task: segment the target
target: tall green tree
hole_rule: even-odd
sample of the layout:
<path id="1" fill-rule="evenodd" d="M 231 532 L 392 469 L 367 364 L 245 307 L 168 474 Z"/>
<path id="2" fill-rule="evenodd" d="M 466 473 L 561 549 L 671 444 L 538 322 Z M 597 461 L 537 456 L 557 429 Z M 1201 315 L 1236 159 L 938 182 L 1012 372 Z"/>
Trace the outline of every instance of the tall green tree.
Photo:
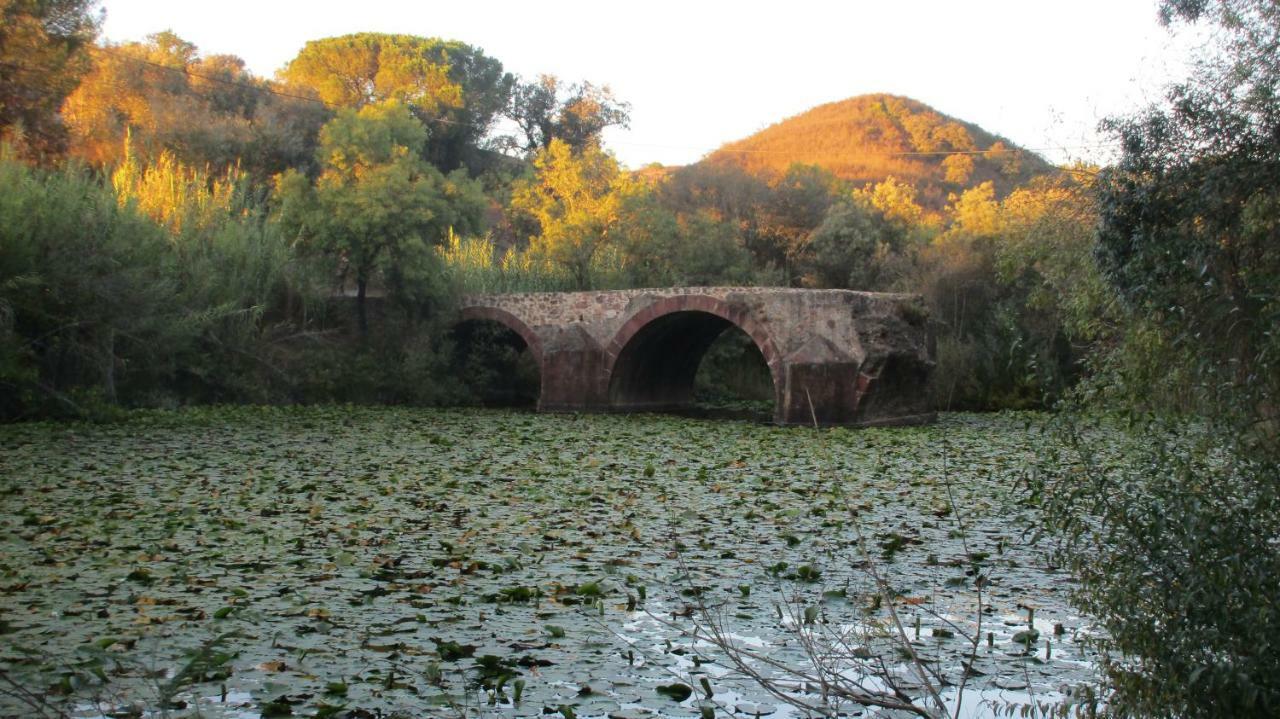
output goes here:
<path id="1" fill-rule="evenodd" d="M 677 213 L 663 203 L 660 187 L 640 179 L 628 192 L 619 206 L 619 223 L 613 239 L 620 252 L 629 287 L 744 285 L 755 284 L 759 279 L 752 269 L 749 254 L 741 244 L 741 237 L 732 224 L 720 221 L 705 212 Z"/>
<path id="2" fill-rule="evenodd" d="M 1056 177 L 1041 176 L 1013 192 L 1001 201 L 1001 239 L 996 246 L 996 271 L 1002 284 L 1017 287 L 1027 315 L 1040 314 L 1040 342 L 1052 342 L 1051 334 L 1059 332 L 1071 343 L 1073 363 L 1104 354 L 1107 346 L 1115 341 L 1122 320 L 1114 290 L 1107 284 L 1094 257 L 1098 219 L 1093 169 L 1080 167 Z M 1086 368 L 1077 366 L 1072 374 L 1080 373 Z"/>
<path id="3" fill-rule="evenodd" d="M 790 167 L 785 174 L 771 182 L 768 193 L 755 213 L 753 226 L 747 236 L 747 247 L 755 256 L 758 263 L 781 268 L 788 286 L 799 282 L 801 271 L 797 264 L 806 251 L 807 243 L 811 234 L 822 222 L 839 191 L 838 180 L 829 172 L 817 166 L 796 164 Z"/>
<path id="4" fill-rule="evenodd" d="M 1173 341 L 1204 360 L 1204 368 L 1221 374 L 1217 381 L 1263 391 L 1273 398 L 1280 389 L 1280 376 L 1269 363 L 1280 346 L 1274 329 L 1280 320 L 1280 168 L 1280 5 L 1264 0 L 1170 0 L 1161 7 L 1166 22 L 1201 22 L 1216 25 L 1217 51 L 1200 59 L 1194 77 L 1169 89 L 1167 105 L 1133 117 L 1115 119 L 1106 124 L 1125 148 L 1119 163 L 1101 175 L 1099 258 L 1106 276 L 1131 306 L 1150 309 Z"/>
<path id="5" fill-rule="evenodd" d="M 311 41 L 279 72 L 279 79 L 297 88 L 307 88 L 329 105 L 355 109 L 391 101 L 399 102 L 430 127 L 430 135 L 421 148 L 424 158 L 446 171 L 461 167 L 485 138 L 499 114 L 506 108 L 515 82 L 499 61 L 484 54 L 482 50 L 460 42 L 401 34 L 359 33 Z"/>
<path id="6" fill-rule="evenodd" d="M 904 226 L 889 219 L 871 204 L 854 199 L 833 205 L 819 227 L 810 234 L 803 250 L 797 257 L 797 268 L 802 274 L 802 282 L 808 286 L 872 291 L 889 289 L 902 273 L 906 262 L 901 258 L 908 232 Z"/>
<path id="7" fill-rule="evenodd" d="M 0 0 L 0 140 L 19 141 L 29 154 L 37 156 L 60 153 L 64 148 L 66 135 L 58 113 L 63 100 L 77 85 L 90 65 L 86 50 L 97 33 L 99 19 L 92 14 L 97 0 Z"/>
<path id="8" fill-rule="evenodd" d="M 377 281 L 392 298 L 409 303 L 416 301 L 424 284 L 430 282 L 431 264 L 437 256 L 432 247 L 442 244 L 452 229 L 462 233 L 478 232 L 486 201 L 479 186 L 461 170 L 445 175 L 421 158 L 422 145 L 427 141 L 427 130 L 405 106 L 392 100 L 355 110 L 343 110 L 321 130 L 317 160 L 321 170 L 314 184 L 303 174 L 293 170 L 279 177 L 277 188 L 280 221 L 308 247 L 332 260 L 337 277 L 355 281 L 358 324 L 362 337 L 368 334 L 367 296 L 370 284 Z"/>
<path id="9" fill-rule="evenodd" d="M 82 416 L 102 403 L 130 396 L 129 387 L 146 386 L 158 374 L 163 374 L 174 346 L 182 344 L 184 317 L 173 278 L 163 271 L 168 244 L 161 228 L 130 206 L 120 206 L 113 193 L 82 169 L 35 170 L 13 160 L 5 146 L 0 147 L 0 249 L 0 399 L 0 416 L 10 419 L 44 415 Z"/>
<path id="10" fill-rule="evenodd" d="M 679 214 L 704 212 L 715 219 L 729 223 L 741 231 L 747 230 L 754 222 L 755 215 L 769 192 L 768 184 L 762 177 L 750 173 L 734 164 L 718 162 L 701 162 L 675 169 L 660 187 L 663 202 Z"/>
<path id="11" fill-rule="evenodd" d="M 609 88 L 596 86 L 588 82 L 581 82 L 568 85 L 553 75 L 541 75 L 536 81 L 516 83 L 506 115 L 517 124 L 523 137 L 513 140 L 513 144 L 528 156 L 547 149 L 554 140 L 561 140 L 576 152 L 581 152 L 590 145 L 599 144 L 603 130 L 611 126 L 628 127 L 630 105 L 616 99 Z"/>

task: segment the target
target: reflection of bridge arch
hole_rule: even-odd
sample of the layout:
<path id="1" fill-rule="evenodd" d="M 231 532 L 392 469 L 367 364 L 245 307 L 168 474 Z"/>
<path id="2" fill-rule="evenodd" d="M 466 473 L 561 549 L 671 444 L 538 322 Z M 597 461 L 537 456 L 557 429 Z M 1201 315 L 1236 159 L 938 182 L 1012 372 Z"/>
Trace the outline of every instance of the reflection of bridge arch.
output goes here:
<path id="1" fill-rule="evenodd" d="M 906 424 L 932 420 L 925 385 L 933 366 L 925 316 L 915 296 L 834 290 L 710 287 L 473 296 L 463 299 L 461 319 L 495 320 L 520 335 L 540 367 L 541 389 L 538 405 L 541 410 L 626 410 L 666 408 L 689 401 L 698 363 L 717 336 L 731 325 L 742 329 L 759 349 L 773 379 L 776 421 L 783 424 Z"/>
<path id="2" fill-rule="evenodd" d="M 666 409 L 688 404 L 691 400 L 695 376 L 704 355 L 720 334 L 735 325 L 749 336 L 766 361 L 773 384 L 776 405 L 782 384 L 778 371 L 780 364 L 777 350 L 767 331 L 748 314 L 738 311 L 720 299 L 703 295 L 684 295 L 664 298 L 644 307 L 625 322 L 605 349 L 603 374 L 608 380 L 609 407 L 619 410 Z"/>

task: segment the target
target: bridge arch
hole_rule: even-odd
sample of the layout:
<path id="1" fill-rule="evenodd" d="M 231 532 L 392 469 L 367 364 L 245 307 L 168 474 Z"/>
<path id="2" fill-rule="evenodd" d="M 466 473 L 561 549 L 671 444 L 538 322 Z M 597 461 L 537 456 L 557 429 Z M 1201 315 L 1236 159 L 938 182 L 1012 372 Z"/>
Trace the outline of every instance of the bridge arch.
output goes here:
<path id="1" fill-rule="evenodd" d="M 469 321 L 484 320 L 497 322 L 518 334 L 527 346 L 540 370 L 543 366 L 543 349 L 541 340 L 536 332 L 517 316 L 503 309 L 490 306 L 466 306 L 461 309 L 458 324 Z"/>
<path id="2" fill-rule="evenodd" d="M 520 293 L 464 296 L 459 309 L 461 320 L 488 320 L 484 324 L 502 328 L 511 348 L 520 345 L 519 367 L 538 370 L 537 408 L 541 411 L 660 410 L 690 403 L 698 367 L 719 335 L 732 326 L 758 351 L 772 383 L 775 421 L 781 424 L 905 424 L 933 419 L 925 382 L 934 364 L 926 319 L 914 295 L 786 288 L 730 287 L 682 287 L 583 292 Z M 491 367 L 482 363 L 472 374 L 483 378 Z"/>
<path id="3" fill-rule="evenodd" d="M 469 399 L 485 406 L 541 408 L 545 387 L 545 345 L 540 335 L 521 318 L 499 307 L 480 305 L 461 308 L 449 331 L 454 343 L 450 367 L 453 379 L 467 388 Z"/>
<path id="4" fill-rule="evenodd" d="M 764 326 L 746 310 L 734 307 L 719 299 L 704 295 L 680 295 L 660 299 L 648 305 L 625 321 L 605 349 L 604 374 L 607 383 L 608 401 L 611 408 L 625 410 L 664 410 L 688 404 L 692 397 L 695 376 L 705 353 L 721 333 L 734 325 L 752 340 L 763 357 L 773 383 L 775 414 L 782 406 L 782 383 L 780 355 L 772 338 Z"/>

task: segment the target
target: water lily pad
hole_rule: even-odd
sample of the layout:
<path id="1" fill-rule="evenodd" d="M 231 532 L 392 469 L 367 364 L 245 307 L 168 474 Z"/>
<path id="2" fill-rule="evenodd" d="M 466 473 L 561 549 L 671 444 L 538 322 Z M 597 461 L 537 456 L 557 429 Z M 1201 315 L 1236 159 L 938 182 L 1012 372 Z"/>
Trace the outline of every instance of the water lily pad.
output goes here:
<path id="1" fill-rule="evenodd" d="M 681 683 L 674 683 L 666 685 L 660 685 L 655 688 L 656 692 L 677 702 L 682 702 L 689 698 L 693 693 L 693 689 L 688 685 Z"/>
<path id="2" fill-rule="evenodd" d="M 794 633 L 865 629 L 887 617 L 844 504 L 849 496 L 872 557 L 894 586 L 890 597 L 921 598 L 965 632 L 976 632 L 973 570 L 982 569 L 989 607 L 980 632 L 995 631 L 991 655 L 1004 658 L 1012 633 L 1027 628 L 1018 605 L 1036 605 L 1038 617 L 1071 617 L 1066 584 L 1016 539 L 1025 520 L 1010 488 L 1022 462 L 1046 441 L 1033 415 L 946 415 L 933 427 L 818 433 L 746 423 L 700 423 L 660 416 L 558 416 L 470 410 L 312 407 L 203 409 L 132 416 L 120 424 L 52 428 L 46 425 L 0 425 L 0 490 L 0 657 L 38 645 L 55 666 L 72 667 L 90 647 L 124 663 L 169 672 L 197 656 L 234 658 L 196 674 L 176 700 L 205 708 L 209 696 L 250 716 L 278 697 L 296 715 L 392 712 L 430 716 L 492 693 L 495 714 L 523 716 L 566 705 L 584 718 L 628 710 L 669 716 L 698 716 L 699 710 L 653 690 L 680 681 L 702 700 L 701 677 L 734 702 L 768 703 L 749 681 L 726 672 L 718 652 L 680 635 L 701 619 L 701 606 L 715 607 L 735 641 L 801 667 L 808 660 Z M 1089 678 L 1079 644 L 1062 640 L 1048 663 L 978 661 L 983 680 L 1028 672 L 1050 686 Z M 951 679 L 964 673 L 962 642 L 924 642 L 938 624 L 924 621 L 919 650 Z M 150 702 L 157 676 L 107 674 L 117 693 Z M 855 635 L 856 661 L 901 660 L 883 637 Z M 970 530 L 971 551 L 954 532 L 958 514 Z M 945 472 L 956 511 L 935 512 L 952 504 L 938 480 Z M 226 633 L 224 646 L 204 647 Z"/>
<path id="3" fill-rule="evenodd" d="M 652 712 L 638 707 L 622 707 L 608 714 L 608 719 L 651 719 L 656 715 Z"/>

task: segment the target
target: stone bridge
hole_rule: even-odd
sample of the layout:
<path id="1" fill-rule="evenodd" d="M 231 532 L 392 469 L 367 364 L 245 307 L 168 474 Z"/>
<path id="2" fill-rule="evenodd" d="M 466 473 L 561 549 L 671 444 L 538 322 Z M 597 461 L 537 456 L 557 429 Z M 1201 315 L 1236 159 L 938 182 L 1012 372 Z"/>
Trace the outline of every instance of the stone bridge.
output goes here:
<path id="1" fill-rule="evenodd" d="M 735 324 L 753 340 L 768 366 L 773 382 L 777 424 L 876 425 L 925 423 L 934 419 L 925 390 L 933 365 L 926 315 L 917 296 L 835 290 L 769 288 L 701 287 L 584 292 L 483 295 L 463 298 L 461 320 L 494 320 L 519 334 L 539 366 L 541 377 L 540 410 L 664 411 L 690 403 L 695 375 L 704 353 L 724 330 Z"/>

